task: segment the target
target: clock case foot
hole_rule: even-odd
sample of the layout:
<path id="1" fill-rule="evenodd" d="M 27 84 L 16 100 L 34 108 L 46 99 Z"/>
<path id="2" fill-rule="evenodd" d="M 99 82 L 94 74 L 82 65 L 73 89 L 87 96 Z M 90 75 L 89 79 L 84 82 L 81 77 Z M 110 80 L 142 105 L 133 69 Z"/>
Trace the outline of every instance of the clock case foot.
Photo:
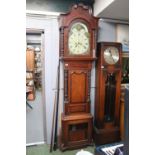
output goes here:
<path id="1" fill-rule="evenodd" d="M 120 129 L 117 127 L 116 127 L 112 129 L 107 129 L 109 130 L 105 129 L 99 129 L 95 127 L 94 126 L 93 137 L 95 145 L 99 146 L 97 145 L 99 145 L 111 143 L 120 141 L 121 140 L 120 135 Z"/>

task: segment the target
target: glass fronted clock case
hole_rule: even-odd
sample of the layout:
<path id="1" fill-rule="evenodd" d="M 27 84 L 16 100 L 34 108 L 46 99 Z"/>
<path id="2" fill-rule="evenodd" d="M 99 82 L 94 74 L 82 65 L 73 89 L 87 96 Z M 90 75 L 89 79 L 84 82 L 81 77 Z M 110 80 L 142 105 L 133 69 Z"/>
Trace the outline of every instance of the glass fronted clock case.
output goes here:
<path id="1" fill-rule="evenodd" d="M 121 82 L 121 74 L 122 56 L 121 52 L 122 50 L 122 46 L 120 43 L 110 42 L 100 42 L 102 43 L 98 43 L 97 52 L 96 72 L 96 88 L 95 107 L 94 136 L 94 140 L 96 145 L 99 145 L 107 143 L 115 142 L 120 140 L 120 129 L 119 125 L 120 113 L 120 104 Z"/>
<path id="2" fill-rule="evenodd" d="M 67 149 L 76 148 L 92 144 L 92 116 L 90 113 L 90 91 L 91 75 L 92 61 L 96 59 L 96 37 L 98 25 L 98 19 L 93 16 L 90 8 L 81 4 L 73 6 L 70 12 L 66 14 L 61 14 L 59 19 L 60 31 L 60 60 L 62 60 L 64 67 L 64 111 L 62 115 L 62 138 L 61 149 L 63 150 Z"/>

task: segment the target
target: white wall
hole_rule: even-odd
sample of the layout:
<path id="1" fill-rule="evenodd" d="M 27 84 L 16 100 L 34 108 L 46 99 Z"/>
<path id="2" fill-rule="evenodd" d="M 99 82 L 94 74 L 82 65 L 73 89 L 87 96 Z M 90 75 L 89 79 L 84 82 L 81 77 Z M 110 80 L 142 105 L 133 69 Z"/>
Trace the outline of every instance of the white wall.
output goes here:
<path id="1" fill-rule="evenodd" d="M 121 24 L 121 21 L 114 20 L 110 20 L 100 19 L 99 21 L 98 36 L 98 42 L 108 41 L 111 42 L 121 42 L 121 38 L 123 40 L 122 38 L 126 38 L 127 41 L 129 41 L 129 26 L 127 22 L 124 23 L 123 21 Z"/>
<path id="2" fill-rule="evenodd" d="M 115 42 L 116 40 L 116 24 L 115 23 L 111 23 L 103 21 L 104 20 L 99 20 L 99 24 L 98 35 L 98 42 L 107 41 Z"/>
<path id="3" fill-rule="evenodd" d="M 98 16 L 103 10 L 111 4 L 114 0 L 96 0 L 94 4 L 94 16 Z"/>
<path id="4" fill-rule="evenodd" d="M 27 16 L 26 19 L 26 28 L 44 29 L 44 50 L 45 48 L 44 54 L 44 58 L 45 64 L 44 64 L 45 84 L 45 102 L 43 103 L 45 108 L 45 127 L 45 131 L 46 131 L 45 135 L 47 139 L 45 139 L 49 145 L 50 143 L 51 137 L 52 117 L 53 107 L 54 97 L 56 85 L 56 79 L 58 62 L 59 50 L 59 37 L 58 22 L 57 18 L 45 17 L 33 17 Z"/>

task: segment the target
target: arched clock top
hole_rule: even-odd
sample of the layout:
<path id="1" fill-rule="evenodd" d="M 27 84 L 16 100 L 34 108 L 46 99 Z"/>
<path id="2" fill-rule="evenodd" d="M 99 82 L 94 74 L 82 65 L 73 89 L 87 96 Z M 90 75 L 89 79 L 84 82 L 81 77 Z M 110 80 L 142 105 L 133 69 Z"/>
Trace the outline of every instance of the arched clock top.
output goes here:
<path id="1" fill-rule="evenodd" d="M 61 14 L 59 18 L 60 38 L 60 59 L 65 60 L 69 59 L 84 60 L 92 60 L 96 59 L 96 48 L 97 36 L 98 22 L 98 18 L 94 17 L 92 14 L 91 8 L 82 4 L 74 5 L 73 5 L 70 12 L 65 14 Z"/>
<path id="2" fill-rule="evenodd" d="M 91 28 L 92 29 L 96 29 L 98 26 L 98 18 L 93 16 L 92 11 L 93 10 L 89 7 L 82 4 L 77 4 L 73 5 L 71 9 L 68 13 L 62 14 L 60 15 L 59 20 L 59 27 L 67 27 L 75 20 L 77 20 L 77 16 L 79 20 L 84 20 L 88 22 Z"/>

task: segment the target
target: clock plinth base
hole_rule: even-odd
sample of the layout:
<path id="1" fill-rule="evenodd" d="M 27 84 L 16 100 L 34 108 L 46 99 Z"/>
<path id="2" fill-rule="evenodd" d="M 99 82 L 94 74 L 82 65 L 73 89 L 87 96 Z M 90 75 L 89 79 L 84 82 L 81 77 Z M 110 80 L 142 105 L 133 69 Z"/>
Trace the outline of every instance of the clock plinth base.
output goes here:
<path id="1" fill-rule="evenodd" d="M 93 138 L 94 136 L 94 141 L 95 145 L 99 145 L 106 144 L 114 142 L 116 142 L 120 141 L 120 129 L 117 127 L 114 128 L 109 130 L 110 129 L 99 129 L 95 127 L 94 128 L 94 133 Z"/>
<path id="2" fill-rule="evenodd" d="M 62 143 L 60 147 L 61 150 L 63 151 L 67 149 L 75 149 L 84 147 L 89 145 L 93 145 L 92 132 L 92 115 L 88 113 L 89 114 L 84 114 L 66 115 L 62 114 Z"/>

